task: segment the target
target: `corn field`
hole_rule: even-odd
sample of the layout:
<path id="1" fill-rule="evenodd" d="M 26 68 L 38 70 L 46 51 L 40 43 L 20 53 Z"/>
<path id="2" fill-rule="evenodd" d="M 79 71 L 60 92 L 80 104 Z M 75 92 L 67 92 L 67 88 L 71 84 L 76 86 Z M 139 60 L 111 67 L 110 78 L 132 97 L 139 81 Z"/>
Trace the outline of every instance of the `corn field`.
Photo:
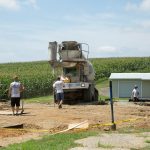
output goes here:
<path id="1" fill-rule="evenodd" d="M 7 90 L 9 86 L 12 81 L 12 77 L 15 75 L 18 75 L 20 80 L 24 85 L 26 90 L 25 91 L 23 95 L 24 98 L 28 98 L 42 96 L 52 93 L 52 84 L 54 80 L 55 77 L 52 75 L 52 71 L 48 62 L 44 61 L 40 61 L 38 62 L 34 62 L 18 63 L 14 63 L 0 64 L 0 99 L 6 99 L 7 97 Z M 139 57 L 131 58 L 133 57 L 126 58 L 122 58 L 118 57 L 120 58 L 100 58 L 90 59 L 94 67 L 96 74 L 96 80 L 99 80 L 103 78 L 109 78 L 110 75 L 113 71 L 113 73 L 122 72 L 150 72 L 150 57 Z"/>
<path id="2" fill-rule="evenodd" d="M 20 63 L 14 63 L 4 64 L 0 64 L 0 99 L 6 99 L 7 97 L 8 89 L 10 84 L 13 80 L 13 76 L 15 75 L 19 76 L 19 79 L 21 82 L 25 87 L 25 92 L 23 93 L 23 97 L 25 98 L 41 96 L 47 95 L 51 93 L 52 91 L 52 84 L 54 80 L 54 76 L 52 75 L 50 65 L 46 62 L 40 61 L 42 62 L 38 62 Z"/>
<path id="3" fill-rule="evenodd" d="M 132 72 L 141 73 L 149 73 L 150 71 L 150 57 L 121 57 L 117 58 L 99 58 L 91 59 L 91 61 L 94 67 L 96 74 L 96 80 L 98 80 L 102 78 L 107 78 L 109 77 L 111 73 L 128 73 Z"/>

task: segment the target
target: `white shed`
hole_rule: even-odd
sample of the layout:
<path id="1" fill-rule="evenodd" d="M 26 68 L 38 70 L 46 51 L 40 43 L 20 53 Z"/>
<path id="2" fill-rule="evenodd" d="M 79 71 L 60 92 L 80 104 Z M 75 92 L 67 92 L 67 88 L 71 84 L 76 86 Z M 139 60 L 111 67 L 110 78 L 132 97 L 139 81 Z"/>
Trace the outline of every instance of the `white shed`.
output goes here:
<path id="1" fill-rule="evenodd" d="M 143 98 L 150 98 L 150 73 L 111 73 L 111 75 L 108 79 L 112 81 L 112 91 L 113 97 L 123 98 L 127 98 L 131 97 L 131 93 L 134 87 L 134 85 L 137 85 L 140 93 L 140 97 Z"/>

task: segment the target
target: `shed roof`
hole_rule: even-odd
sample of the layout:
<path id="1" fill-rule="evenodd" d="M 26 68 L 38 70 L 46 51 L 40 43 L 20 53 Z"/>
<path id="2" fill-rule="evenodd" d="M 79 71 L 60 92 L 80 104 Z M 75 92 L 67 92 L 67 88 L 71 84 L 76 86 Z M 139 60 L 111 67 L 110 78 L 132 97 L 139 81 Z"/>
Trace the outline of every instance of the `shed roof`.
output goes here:
<path id="1" fill-rule="evenodd" d="M 146 80 L 150 80 L 150 73 L 111 73 L 110 78 L 109 76 L 110 81 L 112 79 L 137 79 Z"/>

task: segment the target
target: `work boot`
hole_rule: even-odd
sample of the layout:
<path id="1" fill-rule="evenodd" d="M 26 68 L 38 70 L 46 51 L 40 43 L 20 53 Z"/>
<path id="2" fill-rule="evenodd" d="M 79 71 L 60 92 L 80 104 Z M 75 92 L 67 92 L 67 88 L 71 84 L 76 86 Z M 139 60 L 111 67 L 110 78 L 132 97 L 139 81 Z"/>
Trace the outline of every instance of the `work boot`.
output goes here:
<path id="1" fill-rule="evenodd" d="M 16 117 L 17 116 L 20 114 L 16 113 Z"/>
<path id="2" fill-rule="evenodd" d="M 60 103 L 58 107 L 60 110 L 62 107 L 62 105 Z"/>

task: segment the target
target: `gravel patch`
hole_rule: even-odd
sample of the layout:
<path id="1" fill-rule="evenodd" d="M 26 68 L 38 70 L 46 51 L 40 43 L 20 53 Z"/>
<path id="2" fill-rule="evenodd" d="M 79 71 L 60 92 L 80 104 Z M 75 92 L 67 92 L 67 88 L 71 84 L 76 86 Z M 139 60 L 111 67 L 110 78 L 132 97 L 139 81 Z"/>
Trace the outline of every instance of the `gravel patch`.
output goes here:
<path id="1" fill-rule="evenodd" d="M 69 150 L 97 150 L 101 149 L 101 150 L 105 149 L 110 150 L 130 150 L 132 148 L 136 149 L 140 149 L 146 146 L 148 146 L 149 143 L 144 142 L 147 140 L 150 140 L 150 135 L 149 133 L 135 134 L 119 134 L 113 133 L 111 134 L 101 134 L 100 136 L 94 137 L 90 137 L 83 139 L 75 141 L 75 143 L 83 145 L 83 147 L 76 147 Z"/>

